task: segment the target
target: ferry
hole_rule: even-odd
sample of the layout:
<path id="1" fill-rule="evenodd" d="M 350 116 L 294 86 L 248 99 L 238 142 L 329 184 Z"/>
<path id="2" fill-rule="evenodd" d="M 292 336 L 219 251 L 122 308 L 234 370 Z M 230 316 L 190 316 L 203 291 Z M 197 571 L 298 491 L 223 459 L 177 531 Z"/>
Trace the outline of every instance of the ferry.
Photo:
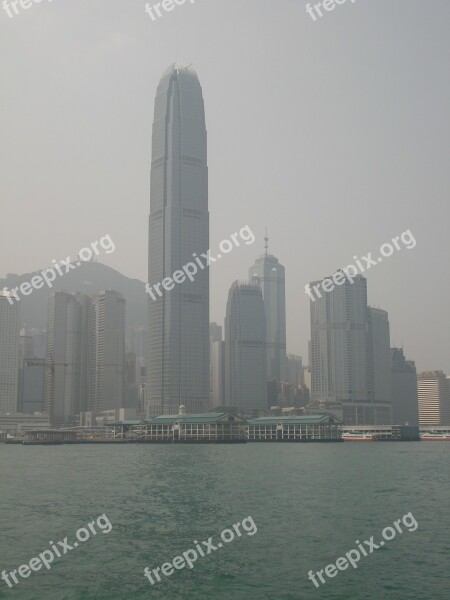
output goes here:
<path id="1" fill-rule="evenodd" d="M 436 431 L 437 432 L 430 431 L 432 432 L 425 432 L 420 434 L 420 439 L 423 441 L 450 441 L 450 433 L 446 432 L 442 432 Z"/>
<path id="2" fill-rule="evenodd" d="M 373 433 L 361 432 L 346 432 L 342 434 L 342 441 L 363 442 L 373 442 L 378 441 L 378 437 Z"/>

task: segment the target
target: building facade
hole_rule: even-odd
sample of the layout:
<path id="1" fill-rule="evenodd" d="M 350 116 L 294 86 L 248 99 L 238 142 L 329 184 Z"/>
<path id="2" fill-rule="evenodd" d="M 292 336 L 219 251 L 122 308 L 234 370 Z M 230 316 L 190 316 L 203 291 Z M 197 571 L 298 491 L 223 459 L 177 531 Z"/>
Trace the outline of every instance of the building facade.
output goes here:
<path id="1" fill-rule="evenodd" d="M 267 409 L 267 373 L 266 350 L 266 317 L 262 292 L 260 286 L 253 282 L 241 282 L 235 281 L 230 289 L 226 311 L 225 328 L 225 401 L 227 407 L 234 407 L 245 414 L 249 414 L 253 411 L 259 411 Z"/>
<path id="2" fill-rule="evenodd" d="M 155 104 L 152 143 L 151 189 L 149 229 L 149 263 L 148 284 L 151 289 L 176 273 L 189 263 L 197 266 L 197 274 L 178 283 L 170 290 L 149 297 L 148 316 L 148 360 L 146 402 L 148 415 L 170 414 L 175 412 L 179 405 L 186 405 L 188 412 L 200 412 L 209 409 L 209 269 L 194 263 L 196 257 L 207 252 L 209 245 L 207 138 L 202 90 L 196 73 L 191 66 L 174 64 L 165 71 L 158 86 Z"/>
<path id="3" fill-rule="evenodd" d="M 427 371 L 423 372 L 418 375 L 418 393 L 419 415 L 419 422 L 420 426 L 435 425 L 450 425 L 450 384 L 449 380 L 443 372 L 438 370 L 433 371 Z"/>

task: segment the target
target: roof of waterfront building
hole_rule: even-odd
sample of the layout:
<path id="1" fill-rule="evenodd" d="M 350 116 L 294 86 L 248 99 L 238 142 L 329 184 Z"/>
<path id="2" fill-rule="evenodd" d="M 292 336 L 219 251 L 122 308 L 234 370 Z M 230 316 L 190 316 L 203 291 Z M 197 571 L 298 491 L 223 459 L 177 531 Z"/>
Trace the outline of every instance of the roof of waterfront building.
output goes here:
<path id="1" fill-rule="evenodd" d="M 161 415 L 148 418 L 144 420 L 126 420 L 120 421 L 115 425 L 127 425 L 131 426 L 136 425 L 145 425 L 150 424 L 157 425 L 172 424 L 176 422 L 183 423 L 214 423 L 218 421 L 244 422 L 244 419 L 225 412 L 211 412 L 207 413 L 182 415 L 178 414 L 174 415 Z"/>
<path id="2" fill-rule="evenodd" d="M 249 425 L 276 425 L 277 423 L 290 424 L 302 424 L 309 425 L 333 423 L 340 424 L 343 422 L 333 415 L 327 414 L 317 414 L 315 415 L 285 416 L 280 416 L 260 417 L 248 420 Z"/>

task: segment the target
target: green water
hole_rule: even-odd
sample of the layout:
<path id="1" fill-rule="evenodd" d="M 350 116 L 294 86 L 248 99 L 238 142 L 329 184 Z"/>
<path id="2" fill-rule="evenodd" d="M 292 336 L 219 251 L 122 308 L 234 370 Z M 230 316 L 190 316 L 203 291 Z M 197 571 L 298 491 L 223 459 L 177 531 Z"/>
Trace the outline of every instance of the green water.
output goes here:
<path id="1" fill-rule="evenodd" d="M 49 548 L 49 540 L 75 540 L 75 532 L 104 513 L 113 525 L 109 534 L 100 532 L 54 562 L 50 570 L 42 569 L 19 581 L 12 590 L 0 580 L 0 597 L 24 600 L 215 599 L 293 600 L 298 598 L 439 600 L 449 597 L 449 552 L 450 443 L 414 443 L 342 444 L 253 444 L 230 446 L 158 446 L 154 445 L 29 447 L 0 445 L 1 504 L 0 569 L 10 572 Z M 156 568 L 194 546 L 194 540 L 219 539 L 219 532 L 251 515 L 258 531 L 251 537 L 246 533 L 196 562 L 193 570 L 181 569 L 152 586 L 144 576 L 144 567 Z M 307 577 L 308 570 L 319 571 L 355 547 L 355 540 L 381 539 L 381 530 L 410 511 L 420 526 L 413 532 L 406 531 L 359 561 L 357 570 L 349 567 L 317 589 Z"/>

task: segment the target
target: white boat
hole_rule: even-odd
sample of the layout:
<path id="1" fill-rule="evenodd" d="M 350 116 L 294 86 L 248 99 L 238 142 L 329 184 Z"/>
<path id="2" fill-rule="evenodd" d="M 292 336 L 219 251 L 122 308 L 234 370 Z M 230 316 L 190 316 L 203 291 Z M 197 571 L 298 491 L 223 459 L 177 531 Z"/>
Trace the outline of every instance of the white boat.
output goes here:
<path id="1" fill-rule="evenodd" d="M 425 432 L 420 434 L 420 439 L 423 441 L 450 441 L 450 433 L 438 431 L 433 431 L 429 432 Z"/>
<path id="2" fill-rule="evenodd" d="M 371 442 L 378 441 L 377 435 L 372 433 L 366 432 L 346 432 L 342 434 L 342 438 L 344 441 L 363 442 Z"/>

